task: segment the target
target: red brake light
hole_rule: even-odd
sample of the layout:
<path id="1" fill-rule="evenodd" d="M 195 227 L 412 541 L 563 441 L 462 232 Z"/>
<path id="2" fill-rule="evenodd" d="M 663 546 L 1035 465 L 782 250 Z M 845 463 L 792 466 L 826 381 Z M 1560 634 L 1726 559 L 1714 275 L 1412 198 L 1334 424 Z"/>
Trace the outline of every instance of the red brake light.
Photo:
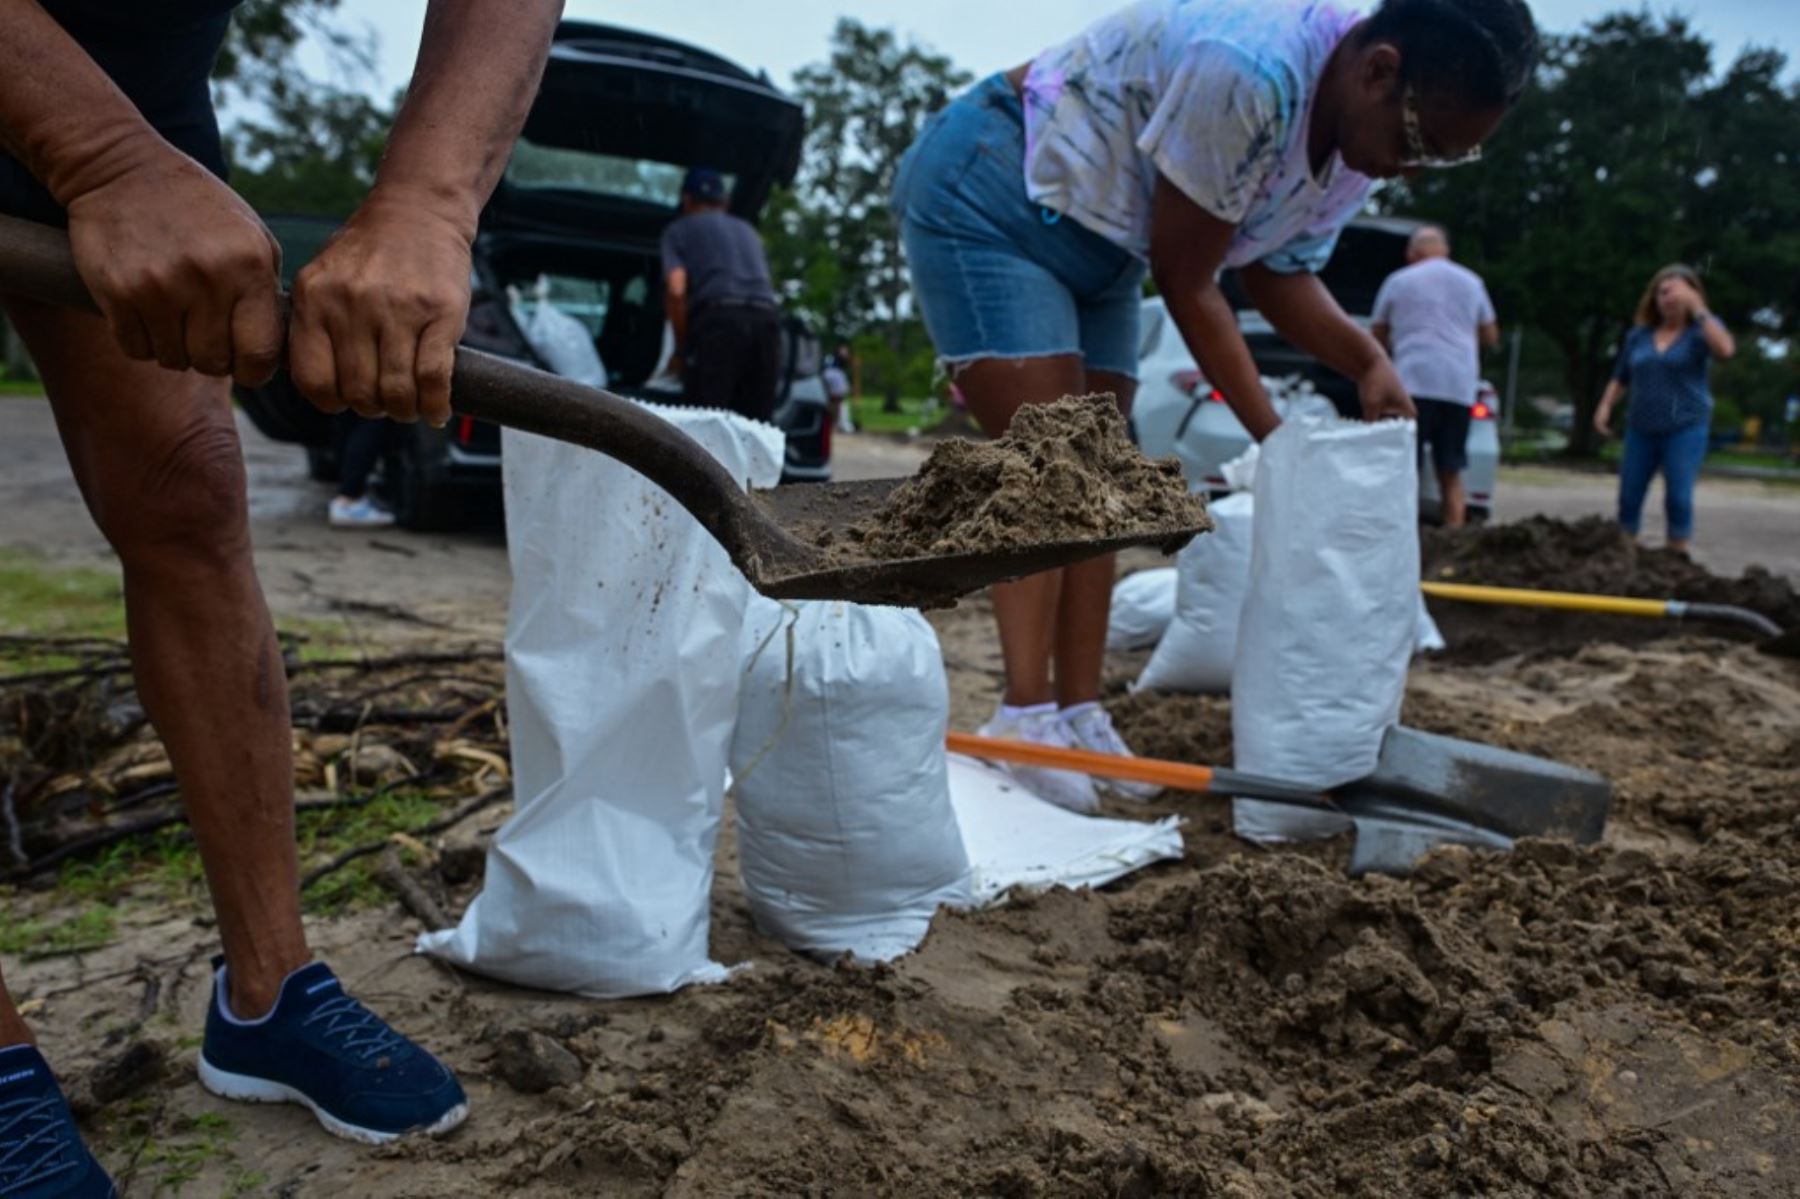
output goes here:
<path id="1" fill-rule="evenodd" d="M 1207 398 L 1209 402 L 1220 403 L 1227 403 L 1225 395 L 1219 389 L 1213 388 Z"/>
<path id="2" fill-rule="evenodd" d="M 1480 421 L 1493 420 L 1493 409 L 1484 401 L 1477 401 L 1473 407 L 1471 415 L 1473 420 Z"/>
<path id="3" fill-rule="evenodd" d="M 467 446 L 471 443 L 474 429 L 474 419 L 467 416 L 462 416 L 459 422 L 457 438 L 460 444 Z"/>

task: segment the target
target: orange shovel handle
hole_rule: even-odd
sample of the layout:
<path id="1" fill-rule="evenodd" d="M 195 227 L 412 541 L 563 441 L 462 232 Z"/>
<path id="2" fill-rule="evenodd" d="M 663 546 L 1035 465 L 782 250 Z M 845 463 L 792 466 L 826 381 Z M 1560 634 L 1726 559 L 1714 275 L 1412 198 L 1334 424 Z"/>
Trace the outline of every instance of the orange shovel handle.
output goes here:
<path id="1" fill-rule="evenodd" d="M 1137 757 L 1130 758 L 1024 742 L 989 738 L 953 732 L 946 739 L 950 751 L 988 760 L 1067 770 L 1089 775 L 1152 784 L 1179 791 L 1204 793 L 1212 790 L 1216 771 L 1208 767 Z"/>

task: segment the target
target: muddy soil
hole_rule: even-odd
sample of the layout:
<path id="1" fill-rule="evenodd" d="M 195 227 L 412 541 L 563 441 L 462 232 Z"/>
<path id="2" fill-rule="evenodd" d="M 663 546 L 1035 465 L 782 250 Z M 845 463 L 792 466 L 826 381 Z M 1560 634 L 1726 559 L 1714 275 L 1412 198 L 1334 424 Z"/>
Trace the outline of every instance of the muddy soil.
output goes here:
<path id="1" fill-rule="evenodd" d="M 201 1093 L 190 1071 L 212 936 L 202 911 L 127 903 L 119 941 L 95 953 L 6 965 L 54 1060 L 83 1095 L 88 1131 L 130 1196 L 969 1195 L 1034 1196 L 1795 1196 L 1800 1180 L 1800 667 L 1696 630 L 1657 625 L 1653 641 L 1621 641 L 1604 627 L 1548 653 L 1535 631 L 1498 621 L 1476 630 L 1492 652 L 1420 662 L 1410 682 L 1405 719 L 1417 726 L 1544 754 L 1609 774 L 1619 793 L 1607 843 L 1585 851 L 1537 842 L 1506 858 L 1444 852 L 1409 880 L 1346 880 L 1331 846 L 1300 854 L 1247 849 L 1226 836 L 1223 804 L 1179 795 L 1113 815 L 1184 814 L 1189 857 L 1097 893 L 1047 893 L 992 912 L 942 916 L 920 953 L 878 971 L 814 965 L 757 936 L 744 909 L 730 836 L 723 839 L 713 907 L 715 957 L 756 965 L 732 983 L 663 999 L 603 1004 L 518 991 L 452 973 L 406 953 L 418 923 L 394 907 L 313 922 L 316 945 L 366 997 L 462 1071 L 476 1111 L 450 1139 L 370 1151 L 323 1138 L 301 1111 L 228 1106 Z M 1125 694 L 1143 654 L 1109 661 L 1110 704 L 1143 752 L 1229 764 L 1229 701 Z M 933 616 L 944 642 L 957 728 L 986 719 L 999 687 L 999 661 L 985 600 Z M 496 808 L 457 833 L 457 845 L 479 844 L 506 815 Z M 50 894 L 16 898 L 43 919 L 76 914 Z M 476 884 L 445 880 L 455 908 Z"/>
<path id="2" fill-rule="evenodd" d="M 1712 574 L 1684 553 L 1639 545 L 1608 518 L 1592 517 L 1570 521 L 1536 517 L 1512 523 L 1459 531 L 1425 530 L 1423 552 L 1423 577 L 1437 581 L 1730 605 L 1762 613 L 1784 628 L 1800 626 L 1800 597 L 1790 580 L 1755 564 L 1733 579 Z M 1433 599 L 1430 606 L 1459 660 L 1490 660 L 1521 652 L 1544 655 L 1567 654 L 1595 641 L 1642 644 L 1671 636 L 1671 628 L 1648 618 L 1599 616 L 1523 609 L 1484 608 Z M 1747 642 L 1756 636 L 1727 625 L 1710 631 Z"/>

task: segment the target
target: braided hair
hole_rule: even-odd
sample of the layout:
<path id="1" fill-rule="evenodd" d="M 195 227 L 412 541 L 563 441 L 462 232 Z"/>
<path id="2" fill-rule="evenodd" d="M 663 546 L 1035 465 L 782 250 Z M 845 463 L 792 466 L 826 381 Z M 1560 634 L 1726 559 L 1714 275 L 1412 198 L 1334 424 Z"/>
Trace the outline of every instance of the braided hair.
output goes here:
<path id="1" fill-rule="evenodd" d="M 1385 0 L 1364 26 L 1363 39 L 1387 41 L 1400 48 L 1402 81 L 1420 89 L 1458 97 L 1473 108 L 1511 107 L 1522 96 L 1532 77 L 1539 51 L 1539 34 L 1526 0 Z"/>

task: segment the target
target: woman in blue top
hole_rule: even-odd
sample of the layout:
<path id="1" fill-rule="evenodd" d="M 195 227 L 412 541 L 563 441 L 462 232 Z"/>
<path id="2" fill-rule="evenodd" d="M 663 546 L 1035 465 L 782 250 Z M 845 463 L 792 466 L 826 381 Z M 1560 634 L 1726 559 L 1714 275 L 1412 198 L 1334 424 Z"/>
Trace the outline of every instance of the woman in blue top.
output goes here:
<path id="1" fill-rule="evenodd" d="M 1619 524 L 1636 537 L 1649 484 L 1659 469 L 1664 477 L 1668 548 L 1686 551 L 1691 541 L 1694 523 L 1693 494 L 1708 445 L 1713 407 L 1708 378 L 1711 359 L 1731 359 L 1736 349 L 1732 333 L 1709 310 L 1702 282 L 1691 268 L 1674 264 L 1656 273 L 1637 309 L 1634 328 L 1628 333 L 1613 376 L 1595 413 L 1595 426 L 1602 436 L 1610 436 L 1614 408 L 1630 392 L 1619 493 Z"/>
<path id="2" fill-rule="evenodd" d="M 1128 411 L 1136 388 L 1142 284 L 1151 275 L 1187 345 L 1253 437 L 1263 439 L 1278 422 L 1217 276 L 1236 267 L 1250 298 L 1283 336 L 1357 383 L 1366 417 L 1413 417 L 1413 406 L 1381 346 L 1345 314 L 1315 276 L 1378 179 L 1472 160 L 1528 83 L 1538 38 L 1525 0 L 1385 0 L 1370 14 L 1355 0 L 1139 0 L 1012 71 L 987 78 L 928 122 L 901 166 L 893 195 L 916 298 L 938 354 L 983 430 L 999 436 L 1021 404 L 1108 392 Z M 1127 752 L 1098 702 L 1113 563 L 1100 559 L 993 589 L 1007 679 L 1002 707 L 986 733 L 1115 753 Z M 1017 770 L 1021 782 L 1045 799 L 1082 812 L 1097 806 L 1093 785 L 1075 773 Z"/>

